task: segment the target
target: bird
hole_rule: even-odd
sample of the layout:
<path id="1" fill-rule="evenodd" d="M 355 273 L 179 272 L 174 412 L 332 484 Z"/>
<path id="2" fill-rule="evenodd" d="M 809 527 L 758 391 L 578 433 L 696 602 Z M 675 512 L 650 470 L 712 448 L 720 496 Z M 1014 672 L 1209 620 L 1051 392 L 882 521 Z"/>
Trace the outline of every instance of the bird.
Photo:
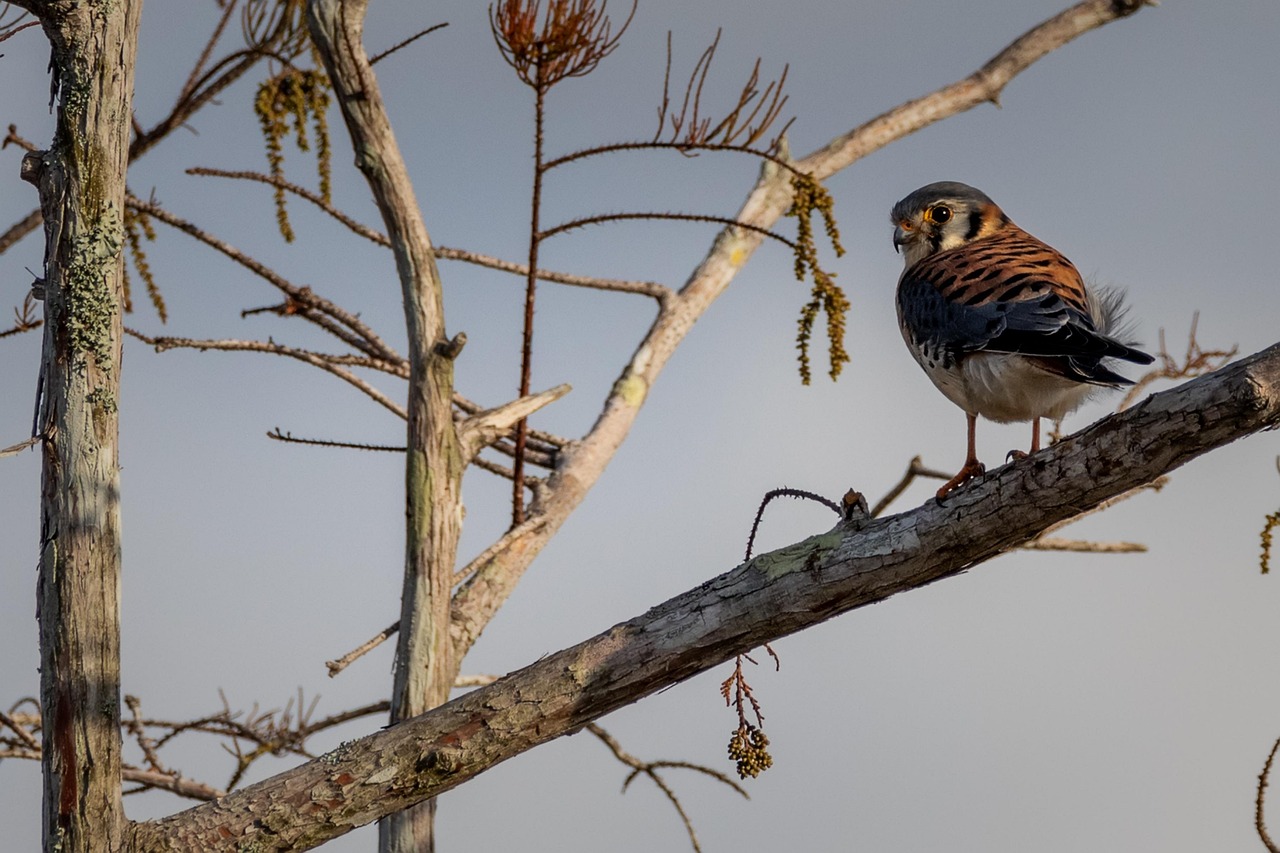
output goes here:
<path id="1" fill-rule="evenodd" d="M 1040 450 L 1040 418 L 1061 419 L 1100 390 L 1134 384 L 1109 366 L 1111 359 L 1149 365 L 1154 357 L 1122 341 L 1125 308 L 1120 290 L 1090 290 L 1073 264 L 1061 253 L 1017 226 L 984 192 L 961 182 L 942 181 L 919 188 L 895 204 L 891 213 L 894 247 L 904 255 L 904 267 L 897 286 L 896 305 L 900 328 L 907 346 L 933 384 L 966 414 L 968 431 L 967 456 L 962 469 L 936 492 L 940 502 L 958 487 L 986 472 L 974 449 L 978 416 L 1000 423 L 1032 422 L 1031 454 Z M 1012 450 L 1011 458 L 1025 458 L 1028 454 Z"/>

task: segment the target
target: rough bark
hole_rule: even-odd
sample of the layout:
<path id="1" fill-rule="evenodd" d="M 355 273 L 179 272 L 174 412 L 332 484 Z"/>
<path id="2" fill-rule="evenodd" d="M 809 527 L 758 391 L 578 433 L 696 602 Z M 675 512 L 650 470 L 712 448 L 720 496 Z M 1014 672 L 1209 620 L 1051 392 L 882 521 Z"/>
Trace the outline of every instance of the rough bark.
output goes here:
<path id="1" fill-rule="evenodd" d="M 310 31 L 329 75 L 356 154 L 356 163 L 372 190 L 392 246 L 402 290 L 407 332 L 409 365 L 406 472 L 406 556 L 391 708 L 392 723 L 409 718 L 447 702 L 457 671 L 450 638 L 450 601 L 462 513 L 461 481 L 466 465 L 460 438 L 452 417 L 453 364 L 464 339 L 449 341 L 445 328 L 441 283 L 432 245 L 362 41 L 367 0 L 311 0 L 307 5 Z M 433 849 L 434 800 L 393 815 L 380 826 L 380 850 L 384 853 L 430 853 Z"/>
<path id="2" fill-rule="evenodd" d="M 125 824 L 121 800 L 119 609 L 121 567 L 117 404 L 120 372 L 123 210 L 137 31 L 141 2 L 21 3 L 38 17 L 51 44 L 53 84 L 58 104 L 52 149 L 25 156 L 22 176 L 38 187 L 46 237 L 43 285 L 45 323 L 36 429 L 42 440 L 41 530 L 37 609 L 40 629 L 43 736 L 43 850 L 63 853 L 120 850 Z"/>
<path id="3" fill-rule="evenodd" d="M 597 636 L 551 656 L 424 715 L 343 746 L 300 767 L 186 812 L 133 827 L 136 850 L 231 850 L 250 842 L 260 850 L 304 850 L 456 786 L 498 763 L 760 645 L 848 611 L 961 572 L 1026 542 L 1046 529 L 1236 439 L 1280 425 L 1280 343 L 1262 352 L 1152 398 L 1124 413 L 1110 417 L 1032 457 L 997 469 L 940 505 L 932 501 L 911 512 L 876 520 L 857 519 L 795 544 L 758 557 Z"/>

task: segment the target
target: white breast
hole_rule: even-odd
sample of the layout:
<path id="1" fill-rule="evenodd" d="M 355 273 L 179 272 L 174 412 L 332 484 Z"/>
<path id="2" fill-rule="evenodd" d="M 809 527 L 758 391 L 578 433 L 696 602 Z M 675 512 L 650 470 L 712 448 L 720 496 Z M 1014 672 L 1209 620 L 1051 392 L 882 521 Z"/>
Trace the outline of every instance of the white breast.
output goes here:
<path id="1" fill-rule="evenodd" d="M 1082 405 L 1099 387 L 1062 378 L 1041 368 L 1025 357 L 1013 354 L 978 352 L 963 357 L 959 363 L 948 368 L 920 359 L 925 372 L 943 394 L 965 411 L 1000 423 L 1028 421 L 1038 417 L 1060 418 Z"/>

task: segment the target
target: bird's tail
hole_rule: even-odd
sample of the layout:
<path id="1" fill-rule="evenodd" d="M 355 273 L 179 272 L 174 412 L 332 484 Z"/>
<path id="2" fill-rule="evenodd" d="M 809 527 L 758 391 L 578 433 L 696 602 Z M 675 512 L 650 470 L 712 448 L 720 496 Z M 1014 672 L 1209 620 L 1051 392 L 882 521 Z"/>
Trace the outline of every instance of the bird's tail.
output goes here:
<path id="1" fill-rule="evenodd" d="M 1129 316 L 1124 291 L 1114 287 L 1091 285 L 1088 289 L 1089 306 L 1098 333 L 1117 346 L 1107 354 L 1112 357 L 1138 364 L 1151 364 L 1154 360 L 1153 356 L 1137 348 L 1137 341 L 1133 339 L 1136 325 Z"/>

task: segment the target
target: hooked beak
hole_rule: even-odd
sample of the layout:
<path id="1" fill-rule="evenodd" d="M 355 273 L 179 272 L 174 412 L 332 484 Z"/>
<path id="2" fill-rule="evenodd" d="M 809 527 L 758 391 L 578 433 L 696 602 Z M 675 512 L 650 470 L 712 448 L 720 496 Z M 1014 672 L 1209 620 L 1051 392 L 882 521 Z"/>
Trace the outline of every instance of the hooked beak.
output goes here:
<path id="1" fill-rule="evenodd" d="M 901 252 L 901 247 L 910 242 L 913 236 L 910 226 L 904 224 L 900 224 L 895 227 L 893 235 L 893 243 L 896 253 Z"/>

